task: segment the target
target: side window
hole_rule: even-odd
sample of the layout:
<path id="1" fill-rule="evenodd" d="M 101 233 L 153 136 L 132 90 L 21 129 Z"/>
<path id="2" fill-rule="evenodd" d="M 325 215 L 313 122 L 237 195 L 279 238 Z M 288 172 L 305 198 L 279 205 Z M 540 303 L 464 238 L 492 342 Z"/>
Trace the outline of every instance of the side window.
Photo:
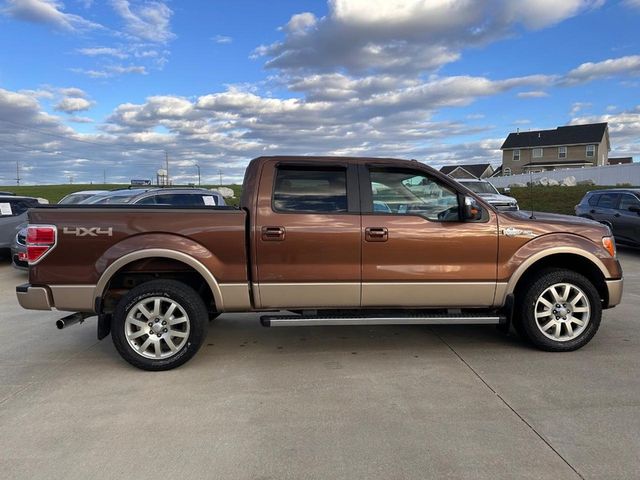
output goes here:
<path id="1" fill-rule="evenodd" d="M 31 205 L 28 205 L 26 201 L 22 200 L 10 200 L 10 202 L 13 214 L 15 216 L 21 215 L 26 212 Z"/>
<path id="2" fill-rule="evenodd" d="M 610 208 L 608 209 L 615 208 L 615 207 L 617 200 L 618 194 L 609 193 L 605 193 L 600 196 L 600 198 L 598 202 L 598 207 L 603 208 Z"/>
<path id="3" fill-rule="evenodd" d="M 459 221 L 459 209 L 457 192 L 443 185 L 422 173 L 408 170 L 370 169 L 371 187 L 374 213 L 380 213 L 406 215 L 419 215 L 433 221 Z"/>
<path id="4" fill-rule="evenodd" d="M 136 203 L 136 204 L 141 205 L 155 205 L 156 203 L 156 197 L 154 196 L 151 196 L 144 198 L 137 202 Z"/>
<path id="5" fill-rule="evenodd" d="M 273 195 L 273 209 L 282 212 L 333 213 L 347 212 L 348 205 L 347 198 L 347 179 L 346 168 L 312 168 L 308 169 L 300 167 L 283 167 L 277 169 Z"/>
<path id="6" fill-rule="evenodd" d="M 618 208 L 619 210 L 628 211 L 630 207 L 640 207 L 640 200 L 634 196 L 630 194 L 621 194 L 621 196 Z"/>
<path id="7" fill-rule="evenodd" d="M 588 204 L 591 206 L 597 206 L 598 204 L 599 199 L 601 195 L 599 194 L 594 194 L 593 196 L 592 194 L 588 200 Z"/>

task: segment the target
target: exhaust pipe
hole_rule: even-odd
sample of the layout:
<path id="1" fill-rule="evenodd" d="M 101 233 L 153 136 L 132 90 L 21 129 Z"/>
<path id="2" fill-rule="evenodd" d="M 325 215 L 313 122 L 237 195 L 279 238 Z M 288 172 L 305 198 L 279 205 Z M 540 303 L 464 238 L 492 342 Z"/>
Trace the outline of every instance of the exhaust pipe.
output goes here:
<path id="1" fill-rule="evenodd" d="M 77 312 L 62 318 L 56 321 L 56 325 L 58 329 L 63 329 L 70 326 L 78 323 L 82 323 L 87 318 L 94 315 L 89 313 Z"/>

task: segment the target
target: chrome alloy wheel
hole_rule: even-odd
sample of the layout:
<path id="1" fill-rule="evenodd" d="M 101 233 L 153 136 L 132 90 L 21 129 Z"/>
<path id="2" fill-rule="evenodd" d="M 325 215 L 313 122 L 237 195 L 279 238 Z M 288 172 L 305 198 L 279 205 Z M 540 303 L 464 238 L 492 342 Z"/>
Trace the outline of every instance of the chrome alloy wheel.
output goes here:
<path id="1" fill-rule="evenodd" d="M 543 335 L 555 341 L 565 342 L 575 339 L 583 332 L 589 323 L 591 308 L 588 298 L 582 289 L 571 283 L 557 283 L 544 290 L 538 298 L 535 305 L 535 313 L 536 325 Z"/>
<path id="2" fill-rule="evenodd" d="M 126 338 L 132 349 L 141 356 L 152 359 L 163 359 L 171 357 L 177 353 L 186 345 L 190 330 L 190 322 L 187 313 L 177 302 L 165 297 L 154 296 L 141 300 L 130 309 L 127 315 L 124 326 Z"/>

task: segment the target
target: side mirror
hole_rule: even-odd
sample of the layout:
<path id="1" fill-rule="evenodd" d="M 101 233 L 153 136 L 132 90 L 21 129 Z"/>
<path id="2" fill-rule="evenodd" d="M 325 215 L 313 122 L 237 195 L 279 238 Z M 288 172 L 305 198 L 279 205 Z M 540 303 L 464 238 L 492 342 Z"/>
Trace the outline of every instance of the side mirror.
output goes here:
<path id="1" fill-rule="evenodd" d="M 464 196 L 464 205 L 463 212 L 465 221 L 474 221 L 478 220 L 482 218 L 482 210 L 481 206 L 477 203 L 476 199 L 470 196 Z"/>
<path id="2" fill-rule="evenodd" d="M 628 206 L 628 210 L 632 212 L 634 212 L 640 214 L 640 207 L 633 205 L 629 207 Z"/>

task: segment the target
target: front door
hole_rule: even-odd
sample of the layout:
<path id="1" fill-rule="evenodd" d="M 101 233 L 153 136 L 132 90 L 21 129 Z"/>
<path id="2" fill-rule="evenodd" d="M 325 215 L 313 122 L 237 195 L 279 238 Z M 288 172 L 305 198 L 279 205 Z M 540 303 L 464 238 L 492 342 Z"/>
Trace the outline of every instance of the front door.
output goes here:
<path id="1" fill-rule="evenodd" d="M 257 281 L 256 301 L 263 308 L 352 308 L 360 306 L 360 288 L 361 230 L 357 176 L 357 167 L 344 164 L 321 164 L 317 161 L 309 164 L 265 163 L 261 177 L 257 213 L 254 227 Z"/>
<path id="2" fill-rule="evenodd" d="M 640 201 L 636 196 L 629 193 L 621 193 L 618 206 L 612 220 L 612 228 L 613 232 L 619 239 L 628 243 L 640 243 L 640 216 L 637 211 L 640 207 Z"/>
<path id="3" fill-rule="evenodd" d="M 362 166 L 360 175 L 362 194 L 362 307 L 479 307 L 493 305 L 496 283 L 496 268 L 498 241 L 497 219 L 494 213 L 487 210 L 480 221 L 464 222 L 460 220 L 459 194 L 445 183 L 418 169 L 371 166 Z"/>

